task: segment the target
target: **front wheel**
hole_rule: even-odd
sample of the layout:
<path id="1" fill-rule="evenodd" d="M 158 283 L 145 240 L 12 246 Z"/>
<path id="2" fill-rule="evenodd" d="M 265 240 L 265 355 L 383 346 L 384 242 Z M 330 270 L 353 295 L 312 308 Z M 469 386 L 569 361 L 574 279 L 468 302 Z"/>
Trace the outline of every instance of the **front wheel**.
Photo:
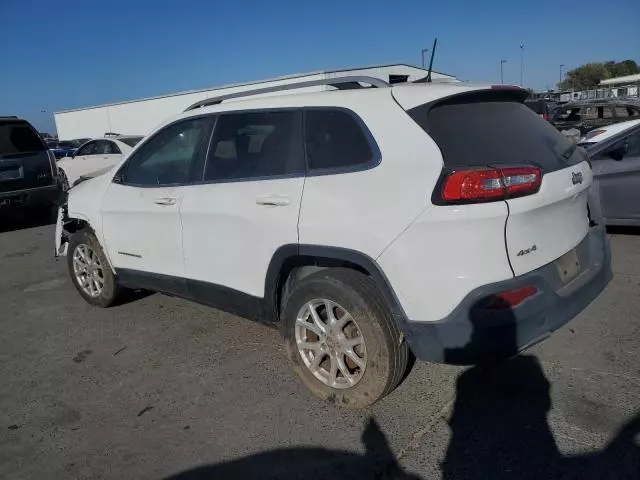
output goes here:
<path id="1" fill-rule="evenodd" d="M 120 295 L 121 289 L 98 241 L 93 232 L 85 229 L 74 233 L 69 240 L 67 259 L 67 265 L 73 284 L 85 301 L 92 305 L 105 308 L 114 304 Z"/>
<path id="2" fill-rule="evenodd" d="M 409 353 L 408 348 L 371 278 L 357 271 L 341 268 L 322 270 L 304 278 L 295 286 L 285 303 L 281 326 L 288 357 L 293 368 L 308 388 L 316 395 L 325 400 L 350 408 L 362 408 L 372 404 L 392 391 L 398 384 L 406 371 Z"/>

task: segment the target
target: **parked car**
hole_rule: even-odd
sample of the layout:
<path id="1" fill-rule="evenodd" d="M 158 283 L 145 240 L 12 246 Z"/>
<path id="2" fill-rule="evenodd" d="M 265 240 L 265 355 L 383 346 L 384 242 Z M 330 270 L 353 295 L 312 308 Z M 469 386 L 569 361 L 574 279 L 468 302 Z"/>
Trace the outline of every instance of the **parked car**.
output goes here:
<path id="1" fill-rule="evenodd" d="M 551 121 L 554 126 L 560 130 L 578 129 L 582 135 L 593 129 L 636 118 L 640 118 L 640 102 L 632 100 L 616 99 L 602 99 L 598 100 L 590 100 L 568 103 L 558 108 L 555 113 Z"/>
<path id="2" fill-rule="evenodd" d="M 589 205 L 593 218 L 607 225 L 619 225 L 640 226 L 640 118 L 597 129 L 586 134 L 581 140 L 581 145 L 587 149 L 592 161 L 594 176 L 594 184 L 591 190 Z"/>
<path id="3" fill-rule="evenodd" d="M 525 106 L 527 106 L 545 120 L 550 121 L 554 112 L 557 107 L 556 103 L 541 99 L 529 99 L 525 100 Z"/>
<path id="4" fill-rule="evenodd" d="M 389 85 L 379 79 L 347 77 L 323 81 L 339 90 L 255 97 L 274 88 L 249 92 L 201 101 L 155 130 L 111 172 L 82 182 L 70 190 L 56 228 L 55 251 L 66 256 L 72 282 L 86 302 L 103 308 L 114 304 L 125 288 L 142 288 L 187 298 L 280 327 L 291 366 L 314 394 L 339 405 L 362 408 L 390 393 L 405 375 L 410 350 L 420 360 L 466 364 L 511 356 L 548 336 L 589 304 L 611 279 L 610 254 L 602 226 L 589 227 L 586 197 L 593 178 L 587 155 L 523 104 L 527 91 L 513 87 L 426 83 Z M 305 82 L 276 89 L 303 88 L 320 82 Z M 355 88 L 364 83 L 380 88 Z"/>
<path id="5" fill-rule="evenodd" d="M 133 148 L 143 137 L 139 136 L 116 136 L 112 137 L 91 140 L 81 146 L 69 157 L 63 159 L 58 162 L 58 166 L 65 188 L 72 186 L 81 177 L 87 177 L 106 170 L 119 162 L 122 157 L 130 152 Z"/>
<path id="6" fill-rule="evenodd" d="M 57 212 L 58 201 L 60 197 L 60 185 L 58 179 L 58 173 L 54 156 L 47 148 L 42 138 L 29 122 L 14 116 L 1 116 L 0 121 L 0 210 L 4 212 L 9 209 L 35 210 Z"/>
<path id="7" fill-rule="evenodd" d="M 50 140 L 46 140 L 47 147 L 51 150 L 57 160 L 68 156 L 72 156 L 75 152 L 77 147 L 73 142 L 65 141 Z"/>

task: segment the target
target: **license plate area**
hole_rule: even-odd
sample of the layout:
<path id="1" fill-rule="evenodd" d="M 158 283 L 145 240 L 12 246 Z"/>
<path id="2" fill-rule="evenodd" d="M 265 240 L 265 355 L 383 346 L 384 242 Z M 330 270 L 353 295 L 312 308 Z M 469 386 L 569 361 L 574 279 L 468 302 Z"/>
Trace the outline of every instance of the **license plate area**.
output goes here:
<path id="1" fill-rule="evenodd" d="M 576 249 L 572 249 L 556 260 L 555 263 L 559 276 L 563 283 L 568 283 L 576 277 L 580 271 L 580 262 L 577 254 Z"/>
<path id="2" fill-rule="evenodd" d="M 24 177 L 23 171 L 23 167 L 13 167 L 9 168 L 5 167 L 5 168 L 0 169 L 0 181 L 5 181 L 21 179 Z"/>

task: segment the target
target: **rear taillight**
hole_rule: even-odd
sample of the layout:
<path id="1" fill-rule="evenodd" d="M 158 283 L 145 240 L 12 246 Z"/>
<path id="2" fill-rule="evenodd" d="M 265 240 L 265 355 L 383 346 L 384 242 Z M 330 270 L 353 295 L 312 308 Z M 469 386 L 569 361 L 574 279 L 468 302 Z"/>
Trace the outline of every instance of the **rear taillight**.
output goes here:
<path id="1" fill-rule="evenodd" d="M 460 170 L 451 172 L 446 178 L 442 190 L 442 201 L 450 203 L 467 203 L 493 201 L 522 196 L 535 193 L 540 189 L 542 175 L 540 169 L 536 167 L 509 167 L 505 168 L 487 168 Z"/>

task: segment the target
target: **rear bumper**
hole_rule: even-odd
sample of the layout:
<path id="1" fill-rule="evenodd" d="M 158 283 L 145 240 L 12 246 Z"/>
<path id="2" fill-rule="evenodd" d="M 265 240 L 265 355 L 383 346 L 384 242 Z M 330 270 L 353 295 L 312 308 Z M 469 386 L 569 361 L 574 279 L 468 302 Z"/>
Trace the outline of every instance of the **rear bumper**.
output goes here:
<path id="1" fill-rule="evenodd" d="M 16 208 L 32 206 L 49 205 L 56 205 L 60 199 L 61 189 L 57 181 L 55 184 L 47 186 L 9 192 L 4 192 L 0 193 L 0 208 Z"/>
<path id="2" fill-rule="evenodd" d="M 612 278 L 609 244 L 603 227 L 599 226 L 590 229 L 589 233 L 575 249 L 580 263 L 580 269 L 576 277 L 565 284 L 560 277 L 555 261 L 538 269 L 515 278 L 481 287 L 470 293 L 450 315 L 438 322 L 424 322 L 408 321 L 402 322 L 405 335 L 413 352 L 419 359 L 433 362 L 459 364 L 473 364 L 511 356 L 543 340 L 582 311 L 606 286 Z M 486 308 L 487 301 L 494 294 L 519 288 L 529 285 L 535 286 L 538 292 L 513 309 L 503 310 L 490 310 Z"/>

